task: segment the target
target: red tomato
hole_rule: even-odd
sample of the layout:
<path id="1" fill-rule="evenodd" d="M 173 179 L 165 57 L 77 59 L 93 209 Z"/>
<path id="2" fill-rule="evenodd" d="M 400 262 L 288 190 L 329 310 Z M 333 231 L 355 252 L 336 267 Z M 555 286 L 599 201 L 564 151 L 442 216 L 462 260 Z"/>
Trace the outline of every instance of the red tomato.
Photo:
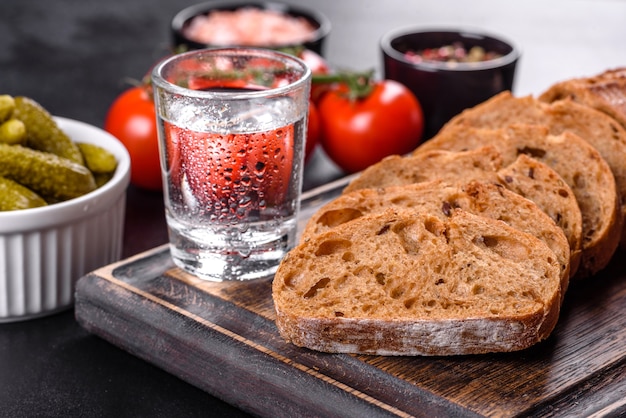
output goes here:
<path id="1" fill-rule="evenodd" d="M 325 94 L 318 106 L 322 132 L 321 143 L 328 156 L 343 170 L 350 173 L 360 171 L 390 155 L 407 153 L 415 149 L 422 139 L 424 121 L 421 106 L 413 93 L 400 83 L 390 80 L 376 81 L 373 90 L 367 97 L 352 101 L 346 95 L 346 87 L 335 89 Z"/>
<path id="2" fill-rule="evenodd" d="M 307 129 L 307 136 L 305 150 L 305 157 L 304 159 L 305 163 L 310 159 L 317 145 L 320 141 L 320 124 L 318 111 L 314 103 L 312 101 L 309 105 L 309 109 Z"/>
<path id="3" fill-rule="evenodd" d="M 138 187 L 151 190 L 162 190 L 162 184 L 158 145 L 155 108 L 151 95 L 144 87 L 133 87 L 123 92 L 113 103 L 109 109 L 104 126 L 105 130 L 120 140 L 128 150 L 131 160 L 131 183 Z"/>

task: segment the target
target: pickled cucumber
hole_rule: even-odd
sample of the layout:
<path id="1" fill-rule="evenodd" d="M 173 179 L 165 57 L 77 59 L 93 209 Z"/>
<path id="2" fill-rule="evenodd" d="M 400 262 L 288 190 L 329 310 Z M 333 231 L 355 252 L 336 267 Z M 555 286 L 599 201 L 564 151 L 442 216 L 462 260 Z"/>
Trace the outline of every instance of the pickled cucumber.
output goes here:
<path id="1" fill-rule="evenodd" d="M 8 119 L 0 124 L 0 142 L 13 145 L 14 144 L 22 144 L 26 137 L 26 129 L 24 124 L 21 120 L 17 119 Z"/>
<path id="2" fill-rule="evenodd" d="M 13 117 L 22 120 L 26 126 L 27 146 L 36 150 L 48 152 L 70 160 L 78 164 L 84 165 L 84 161 L 81 153 L 78 147 L 58 126 L 48 111 L 43 108 L 39 103 L 29 98 L 21 96 L 14 97 L 15 103 L 15 108 L 13 112 Z"/>
<path id="3" fill-rule="evenodd" d="M 101 147 L 90 143 L 77 143 L 78 146 L 83 155 L 84 160 L 87 167 L 92 173 L 105 174 L 113 173 L 117 166 L 117 160 L 113 154 Z"/>
<path id="4" fill-rule="evenodd" d="M 85 167 L 69 160 L 50 153 L 35 150 L 19 145 L 11 145 L 0 143 L 0 176 L 6 177 L 19 183 L 31 189 L 39 194 L 49 203 L 75 198 L 94 190 L 96 186 L 93 174 Z"/>
<path id="5" fill-rule="evenodd" d="M 0 176 L 0 211 L 5 211 L 18 210 L 46 206 L 47 204 L 45 200 L 31 190 L 9 179 Z"/>
<path id="6" fill-rule="evenodd" d="M 114 173 L 94 173 L 94 177 L 97 188 L 102 186 L 112 179 Z"/>
<path id="7" fill-rule="evenodd" d="M 13 97 L 9 95 L 3 94 L 5 95 L 0 95 L 0 122 L 3 122 L 7 120 L 12 116 L 15 106 L 15 102 Z"/>

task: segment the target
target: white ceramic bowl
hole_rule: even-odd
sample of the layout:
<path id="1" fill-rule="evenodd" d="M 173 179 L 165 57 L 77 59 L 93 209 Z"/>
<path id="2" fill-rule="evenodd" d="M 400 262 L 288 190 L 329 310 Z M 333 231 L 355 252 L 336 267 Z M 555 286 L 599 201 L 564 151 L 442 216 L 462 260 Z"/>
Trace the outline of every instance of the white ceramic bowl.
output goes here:
<path id="1" fill-rule="evenodd" d="M 130 177 L 130 158 L 126 149 L 117 139 L 101 129 L 85 123 L 59 117 L 55 118 L 61 129 L 76 142 L 89 142 L 104 147 L 116 156 L 119 165 L 112 179 L 100 188 L 81 197 L 44 207 L 15 211 L 0 212 L 0 322 L 18 321 L 46 315 L 70 308 L 73 304 L 75 283 L 83 275 L 97 268 L 119 260 L 122 252 L 126 191 Z"/>

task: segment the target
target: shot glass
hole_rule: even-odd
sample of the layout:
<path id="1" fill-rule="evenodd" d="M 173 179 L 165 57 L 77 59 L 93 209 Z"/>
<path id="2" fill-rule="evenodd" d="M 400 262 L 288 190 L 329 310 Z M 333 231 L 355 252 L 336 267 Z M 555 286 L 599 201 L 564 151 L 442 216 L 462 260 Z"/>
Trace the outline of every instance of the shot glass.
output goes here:
<path id="1" fill-rule="evenodd" d="M 214 281 L 259 279 L 272 276 L 283 257 L 295 244 L 302 183 L 303 162 L 311 78 L 311 71 L 302 61 L 290 55 L 270 50 L 251 48 L 223 48 L 197 50 L 173 56 L 159 63 L 152 73 L 158 128 L 161 165 L 164 184 L 164 200 L 172 258 L 177 266 L 200 278 Z"/>

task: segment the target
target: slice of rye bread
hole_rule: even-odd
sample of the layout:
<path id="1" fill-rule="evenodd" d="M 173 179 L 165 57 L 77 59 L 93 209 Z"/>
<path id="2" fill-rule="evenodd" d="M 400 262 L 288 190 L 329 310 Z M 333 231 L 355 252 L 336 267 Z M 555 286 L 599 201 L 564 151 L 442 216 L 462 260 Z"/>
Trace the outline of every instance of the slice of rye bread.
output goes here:
<path id="1" fill-rule="evenodd" d="M 602 112 L 568 99 L 556 101 L 548 104 L 530 96 L 520 97 L 515 97 L 509 92 L 503 92 L 480 104 L 464 111 L 450 120 L 445 126 L 458 125 L 473 126 L 483 128 L 500 128 L 515 123 L 523 123 L 545 125 L 549 127 L 551 133 L 557 135 L 565 131 L 573 132 L 594 146 L 606 161 L 613 172 L 619 194 L 622 211 L 626 214 L 626 149 L 626 130 L 614 119 Z M 621 234 L 622 246 L 626 246 L 626 222 Z"/>
<path id="2" fill-rule="evenodd" d="M 319 351 L 390 355 L 458 355 L 516 351 L 527 348 L 548 337 L 557 323 L 561 301 L 560 268 L 554 254 L 542 240 L 492 219 L 455 210 L 445 221 L 438 217 L 414 211 L 391 209 L 385 212 L 367 215 L 318 235 L 294 248 L 281 262 L 271 286 L 276 315 L 276 323 L 281 336 L 293 344 Z"/>
<path id="3" fill-rule="evenodd" d="M 569 99 L 588 106 L 607 114 L 616 120 L 626 129 L 626 67 L 621 67 L 607 70 L 599 74 L 589 77 L 583 77 L 571 79 L 559 82 L 553 85 L 538 97 L 539 101 L 549 103 L 565 99 Z"/>
<path id="4" fill-rule="evenodd" d="M 562 229 L 570 245 L 570 274 L 577 273 L 581 261 L 582 226 L 582 215 L 573 192 L 559 174 L 546 165 L 524 154 L 519 155 L 515 162 L 507 166 L 503 166 L 501 156 L 492 145 L 463 152 L 436 150 L 413 156 L 390 156 L 364 170 L 344 189 L 343 194 L 362 189 L 372 189 L 437 180 L 452 182 L 475 180 L 501 184 L 506 188 L 534 202 Z"/>
<path id="5" fill-rule="evenodd" d="M 485 146 L 480 149 L 470 150 L 466 152 L 450 152 L 439 150 L 421 154 L 417 156 L 404 156 L 394 155 L 386 157 L 365 169 L 344 188 L 343 193 L 348 193 L 355 190 L 408 184 L 439 179 L 455 181 L 460 178 L 473 179 L 495 172 L 503 167 L 502 155 L 492 146 Z"/>
<path id="6" fill-rule="evenodd" d="M 509 165 L 521 154 L 527 154 L 551 167 L 565 180 L 575 195 L 581 211 L 583 224 L 582 231 L 582 258 L 577 278 L 589 277 L 607 266 L 619 245 L 623 224 L 623 216 L 614 177 L 609 166 L 594 147 L 574 133 L 566 131 L 558 135 L 551 135 L 547 126 L 520 124 L 514 124 L 506 127 L 493 129 L 451 125 L 444 128 L 433 138 L 415 150 L 414 154 L 440 149 L 451 151 L 460 151 L 479 148 L 486 145 L 493 145 L 502 156 L 504 165 Z"/>
<path id="7" fill-rule="evenodd" d="M 462 181 L 456 184 L 436 180 L 428 182 L 418 183 L 401 186 L 391 186 L 386 188 L 357 190 L 340 196 L 320 208 L 308 221 L 302 234 L 301 242 L 308 240 L 314 236 L 368 214 L 381 212 L 394 207 L 414 210 L 436 216 L 445 221 L 453 212 L 460 210 L 502 221 L 514 228 L 528 233 L 544 241 L 555 254 L 561 269 L 561 285 L 564 295 L 569 283 L 570 273 L 570 247 L 562 229 L 557 226 L 552 219 L 533 202 L 505 188 L 500 184 L 471 181 L 467 184 Z"/>

